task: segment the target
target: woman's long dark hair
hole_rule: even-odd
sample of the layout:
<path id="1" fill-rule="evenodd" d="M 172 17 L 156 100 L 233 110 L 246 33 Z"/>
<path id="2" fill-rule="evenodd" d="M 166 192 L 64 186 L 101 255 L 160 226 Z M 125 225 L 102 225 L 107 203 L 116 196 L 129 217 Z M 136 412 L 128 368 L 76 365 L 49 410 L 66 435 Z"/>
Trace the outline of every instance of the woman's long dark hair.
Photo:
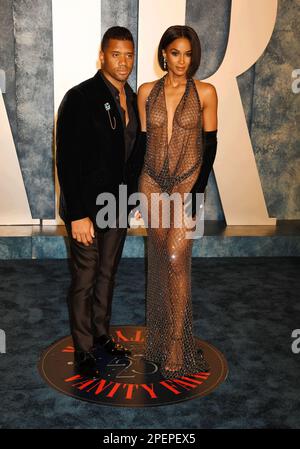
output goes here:
<path id="1" fill-rule="evenodd" d="M 166 50 L 166 49 L 175 39 L 182 38 L 186 38 L 190 41 L 192 54 L 191 59 L 191 63 L 187 73 L 188 77 L 193 77 L 199 67 L 201 58 L 201 45 L 197 34 L 194 29 L 188 26 L 182 25 L 176 25 L 168 28 L 164 33 L 161 38 L 158 49 L 158 60 L 160 68 L 165 71 L 164 64 L 164 60 L 162 50 Z"/>

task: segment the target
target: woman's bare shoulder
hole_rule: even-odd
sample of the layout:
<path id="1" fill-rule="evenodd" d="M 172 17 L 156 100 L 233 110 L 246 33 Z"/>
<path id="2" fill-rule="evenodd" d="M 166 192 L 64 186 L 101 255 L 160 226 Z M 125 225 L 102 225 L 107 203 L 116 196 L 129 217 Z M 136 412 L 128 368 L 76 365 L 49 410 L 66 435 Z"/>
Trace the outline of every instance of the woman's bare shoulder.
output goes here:
<path id="1" fill-rule="evenodd" d="M 198 93 L 202 99 L 206 102 L 211 101 L 217 98 L 217 93 L 216 89 L 214 85 L 210 83 L 201 81 L 199 80 L 194 80 Z"/>
<path id="2" fill-rule="evenodd" d="M 147 98 L 149 95 L 151 91 L 155 84 L 156 84 L 157 80 L 149 82 L 147 82 L 140 85 L 138 89 L 138 96 L 145 98 Z"/>

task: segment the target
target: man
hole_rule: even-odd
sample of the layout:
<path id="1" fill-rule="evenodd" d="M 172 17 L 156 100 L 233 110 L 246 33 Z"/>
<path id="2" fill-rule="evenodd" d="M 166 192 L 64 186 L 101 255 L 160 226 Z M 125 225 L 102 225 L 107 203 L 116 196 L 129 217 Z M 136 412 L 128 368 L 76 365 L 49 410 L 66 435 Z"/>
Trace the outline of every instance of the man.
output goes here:
<path id="1" fill-rule="evenodd" d="M 128 29 L 121 27 L 112 27 L 106 31 L 102 39 L 100 54 L 101 69 L 91 78 L 70 89 L 63 99 L 58 111 L 56 138 L 58 175 L 61 189 L 60 204 L 60 214 L 66 225 L 70 246 L 73 277 L 69 297 L 70 322 L 75 351 L 75 363 L 79 372 L 92 377 L 100 375 L 93 349 L 101 347 L 109 353 L 122 356 L 130 354 L 129 350 L 121 344 L 115 343 L 109 333 L 109 328 L 115 275 L 121 256 L 128 228 L 98 228 L 96 221 L 97 210 L 96 199 L 100 193 L 110 192 L 118 199 L 119 186 L 127 183 L 129 196 L 138 177 L 141 165 L 136 165 L 136 136 L 140 129 L 135 95 L 127 82 L 134 63 L 134 43 L 132 35 Z"/>

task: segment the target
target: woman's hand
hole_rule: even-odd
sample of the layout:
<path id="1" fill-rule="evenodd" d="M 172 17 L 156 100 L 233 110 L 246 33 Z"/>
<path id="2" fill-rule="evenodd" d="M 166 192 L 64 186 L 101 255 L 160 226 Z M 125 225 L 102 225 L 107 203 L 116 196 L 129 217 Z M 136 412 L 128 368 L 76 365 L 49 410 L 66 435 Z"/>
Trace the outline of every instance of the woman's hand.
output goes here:
<path id="1" fill-rule="evenodd" d="M 134 215 L 134 217 L 137 221 L 138 220 L 142 218 L 142 216 L 139 210 L 137 210 Z"/>

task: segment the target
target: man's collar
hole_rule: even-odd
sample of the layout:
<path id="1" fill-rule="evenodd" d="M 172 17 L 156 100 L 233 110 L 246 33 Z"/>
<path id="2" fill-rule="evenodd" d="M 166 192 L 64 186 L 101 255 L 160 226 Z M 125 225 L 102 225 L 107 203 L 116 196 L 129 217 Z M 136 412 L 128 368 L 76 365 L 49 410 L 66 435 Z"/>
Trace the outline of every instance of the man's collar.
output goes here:
<path id="1" fill-rule="evenodd" d="M 117 95 L 119 95 L 120 94 L 119 89 L 110 82 L 104 74 L 102 70 L 100 69 L 99 68 L 98 72 L 101 77 L 108 87 Z M 132 89 L 126 81 L 124 88 L 127 96 L 128 95 L 132 95 L 133 93 Z"/>
<path id="2" fill-rule="evenodd" d="M 102 70 L 99 70 L 100 75 L 104 81 L 110 88 L 115 94 L 119 94 L 119 90 L 112 84 L 104 74 Z"/>

